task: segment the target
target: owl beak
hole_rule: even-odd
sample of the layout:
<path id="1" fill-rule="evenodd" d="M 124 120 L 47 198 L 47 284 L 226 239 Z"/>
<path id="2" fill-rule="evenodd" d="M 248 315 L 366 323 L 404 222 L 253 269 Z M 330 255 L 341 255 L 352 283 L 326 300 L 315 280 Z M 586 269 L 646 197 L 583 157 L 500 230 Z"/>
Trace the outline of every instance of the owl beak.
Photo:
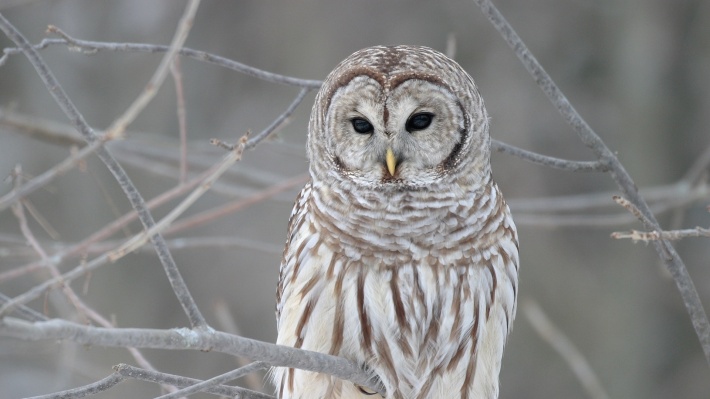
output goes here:
<path id="1" fill-rule="evenodd" d="M 386 162 L 388 170 L 391 176 L 394 176 L 396 168 L 396 164 L 397 162 L 394 154 L 391 148 L 388 148 L 386 154 Z"/>

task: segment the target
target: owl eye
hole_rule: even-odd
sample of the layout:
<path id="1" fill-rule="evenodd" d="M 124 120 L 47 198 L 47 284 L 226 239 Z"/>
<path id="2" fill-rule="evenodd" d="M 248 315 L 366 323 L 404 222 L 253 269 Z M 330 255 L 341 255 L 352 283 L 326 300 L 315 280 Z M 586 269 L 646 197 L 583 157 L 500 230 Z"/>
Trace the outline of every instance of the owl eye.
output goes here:
<path id="1" fill-rule="evenodd" d="M 431 123 L 433 119 L 434 115 L 430 113 L 426 113 L 418 113 L 411 116 L 406 123 L 405 127 L 407 131 L 410 132 L 426 129 Z"/>
<path id="2" fill-rule="evenodd" d="M 368 121 L 366 119 L 360 118 L 353 118 L 351 121 L 353 127 L 356 132 L 362 134 L 368 134 L 373 132 L 374 128 L 372 124 Z"/>

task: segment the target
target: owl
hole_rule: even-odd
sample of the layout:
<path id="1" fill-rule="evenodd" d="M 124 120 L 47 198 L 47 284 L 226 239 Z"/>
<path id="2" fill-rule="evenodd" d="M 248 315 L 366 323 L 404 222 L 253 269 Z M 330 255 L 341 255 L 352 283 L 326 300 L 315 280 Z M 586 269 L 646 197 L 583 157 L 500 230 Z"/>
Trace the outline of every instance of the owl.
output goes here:
<path id="1" fill-rule="evenodd" d="M 429 398 L 498 398 L 501 357 L 516 311 L 519 260 L 517 232 L 507 206 L 491 174 L 489 118 L 473 79 L 454 61 L 430 48 L 415 46 L 375 46 L 355 52 L 332 70 L 318 93 L 311 113 L 307 149 L 311 179 L 299 194 L 289 221 L 277 292 L 278 344 L 315 351 L 350 359 L 378 377 L 390 399 Z M 376 393 L 328 375 L 290 368 L 278 368 L 272 374 L 279 399 L 367 398 Z"/>

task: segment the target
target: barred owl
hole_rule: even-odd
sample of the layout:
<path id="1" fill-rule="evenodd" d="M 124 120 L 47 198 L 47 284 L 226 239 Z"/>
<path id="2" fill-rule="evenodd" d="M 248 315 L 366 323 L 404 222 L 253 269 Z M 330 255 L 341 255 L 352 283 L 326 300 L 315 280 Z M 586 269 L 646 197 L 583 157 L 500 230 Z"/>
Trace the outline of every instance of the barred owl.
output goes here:
<path id="1" fill-rule="evenodd" d="M 311 179 L 299 195 L 290 218 L 277 293 L 278 344 L 325 353 L 350 359 L 376 375 L 386 389 L 387 398 L 497 398 L 503 349 L 516 312 L 519 255 L 517 233 L 508 208 L 491 175 L 488 114 L 472 79 L 456 62 L 429 48 L 414 46 L 378 46 L 360 50 L 343 61 L 331 72 L 317 95 L 311 115 L 307 148 Z M 371 391 L 328 375 L 281 367 L 272 373 L 280 399 L 367 398 Z"/>

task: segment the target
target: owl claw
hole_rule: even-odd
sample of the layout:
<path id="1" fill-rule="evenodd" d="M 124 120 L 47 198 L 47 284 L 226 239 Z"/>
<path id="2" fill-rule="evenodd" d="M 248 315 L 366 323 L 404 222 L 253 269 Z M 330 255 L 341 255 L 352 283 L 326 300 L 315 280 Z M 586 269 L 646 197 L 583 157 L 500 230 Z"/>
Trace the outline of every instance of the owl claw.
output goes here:
<path id="1" fill-rule="evenodd" d="M 357 389 L 362 393 L 369 396 L 377 394 L 377 391 L 371 391 L 359 385 L 356 385 Z"/>

